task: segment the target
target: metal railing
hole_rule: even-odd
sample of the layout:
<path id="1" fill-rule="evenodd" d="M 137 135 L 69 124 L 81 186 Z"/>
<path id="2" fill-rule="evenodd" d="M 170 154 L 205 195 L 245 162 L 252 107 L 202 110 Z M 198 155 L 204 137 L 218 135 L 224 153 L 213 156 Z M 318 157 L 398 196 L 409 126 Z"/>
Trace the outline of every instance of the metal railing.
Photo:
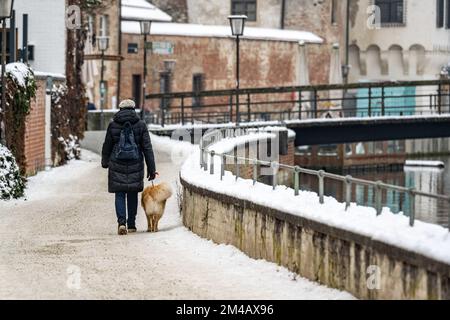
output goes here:
<path id="1" fill-rule="evenodd" d="M 272 169 L 272 186 L 274 191 L 277 186 L 277 176 L 279 169 L 284 169 L 292 174 L 294 188 L 294 195 L 298 197 L 300 189 L 300 174 L 304 174 L 317 177 L 318 181 L 318 194 L 320 204 L 324 204 L 325 190 L 325 183 L 326 179 L 342 182 L 344 185 L 345 201 L 345 210 L 347 211 L 351 204 L 353 185 L 357 185 L 365 187 L 372 187 L 375 191 L 375 206 L 377 216 L 381 215 L 383 207 L 382 200 L 383 190 L 390 190 L 402 193 L 409 197 L 410 210 L 409 221 L 410 226 L 413 227 L 415 222 L 415 200 L 417 196 L 446 201 L 450 204 L 450 196 L 435 194 L 419 191 L 413 188 L 409 188 L 388 184 L 381 181 L 371 181 L 352 177 L 351 175 L 344 176 L 326 172 L 322 170 L 317 171 L 303 168 L 299 166 L 292 166 L 279 163 L 275 161 L 267 161 L 242 157 L 225 153 L 217 153 L 213 150 L 208 150 L 209 146 L 218 141 L 225 136 L 223 132 L 229 129 L 218 129 L 203 136 L 199 144 L 200 150 L 200 166 L 203 170 L 208 171 L 211 175 L 215 174 L 215 166 L 214 161 L 216 157 L 220 157 L 220 179 L 223 179 L 225 172 L 225 166 L 227 159 L 231 159 L 234 166 L 236 181 L 240 178 L 240 162 L 247 163 L 252 166 L 252 174 L 253 186 L 258 182 L 258 170 L 262 165 Z M 239 128 L 234 136 L 246 135 L 246 129 Z M 448 228 L 450 232 L 450 211 L 448 214 Z M 220 139 L 210 139 L 217 136 Z M 208 166 L 208 157 L 209 159 L 209 169 Z"/>
<path id="2" fill-rule="evenodd" d="M 205 91 L 199 92 L 183 92 L 146 95 L 147 102 L 154 112 L 148 113 L 146 118 L 149 123 L 162 125 L 169 124 L 184 124 L 199 121 L 206 123 L 219 123 L 234 122 L 239 123 L 257 121 L 296 120 L 322 118 L 329 113 L 334 117 L 346 118 L 355 117 L 394 116 L 432 114 L 450 114 L 450 80 L 425 81 L 386 82 L 372 83 L 357 83 L 345 85 L 326 85 L 256 88 Z M 236 96 L 240 97 L 241 104 L 236 105 Z"/>

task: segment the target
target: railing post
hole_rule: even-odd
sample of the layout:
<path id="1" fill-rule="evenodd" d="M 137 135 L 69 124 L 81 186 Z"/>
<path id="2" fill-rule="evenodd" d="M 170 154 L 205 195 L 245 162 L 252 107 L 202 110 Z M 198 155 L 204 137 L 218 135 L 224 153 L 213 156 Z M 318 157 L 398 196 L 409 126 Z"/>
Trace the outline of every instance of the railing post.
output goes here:
<path id="1" fill-rule="evenodd" d="M 415 220 L 415 190 L 412 188 L 411 188 L 408 193 L 409 197 L 410 207 L 409 224 L 412 228 L 414 226 Z"/>
<path id="2" fill-rule="evenodd" d="M 235 170 L 236 178 L 236 182 L 239 178 L 240 174 L 240 170 L 238 162 L 238 159 L 236 155 L 234 158 Z"/>
<path id="3" fill-rule="evenodd" d="M 230 95 L 229 102 L 229 122 L 232 122 L 233 120 L 233 95 Z"/>
<path id="4" fill-rule="evenodd" d="M 371 117 L 372 115 L 372 89 L 369 85 L 369 91 L 368 98 L 369 96 L 368 105 L 368 116 Z"/>
<path id="5" fill-rule="evenodd" d="M 318 115 L 318 96 L 317 89 L 314 89 L 313 93 L 314 95 L 314 105 L 313 103 L 314 107 L 314 118 L 317 119 Z"/>
<path id="6" fill-rule="evenodd" d="M 253 163 L 253 185 L 256 185 L 258 177 L 258 163 L 256 159 Z"/>
<path id="7" fill-rule="evenodd" d="M 300 181 L 300 168 L 299 166 L 295 166 L 294 171 L 294 184 L 295 196 L 297 196 L 299 195 Z"/>
<path id="8" fill-rule="evenodd" d="M 271 162 L 272 172 L 272 184 L 273 190 L 275 190 L 277 186 L 277 177 L 278 163 L 276 162 Z"/>
<path id="9" fill-rule="evenodd" d="M 440 115 L 442 112 L 442 86 L 440 83 L 438 86 L 438 114 Z"/>
<path id="10" fill-rule="evenodd" d="M 185 117 L 184 102 L 184 97 L 181 97 L 181 122 L 183 126 L 185 123 Z"/>
<path id="11" fill-rule="evenodd" d="M 215 151 L 211 151 L 210 156 L 210 174 L 213 175 L 214 175 L 214 161 Z"/>
<path id="12" fill-rule="evenodd" d="M 351 200 L 352 182 L 352 177 L 349 175 L 345 177 L 345 204 L 346 202 L 345 210 L 347 211 L 349 208 L 351 204 Z"/>
<path id="13" fill-rule="evenodd" d="M 376 184 L 375 191 L 375 204 L 376 208 L 377 216 L 381 215 L 382 209 L 382 190 L 381 186 L 382 182 L 380 181 L 379 180 Z"/>
<path id="14" fill-rule="evenodd" d="M 303 119 L 302 118 L 302 93 L 300 89 L 298 92 L 299 98 L 299 102 L 298 100 L 299 106 L 299 120 Z"/>
<path id="15" fill-rule="evenodd" d="M 384 116 L 385 114 L 385 88 L 383 84 L 382 86 L 382 98 L 381 111 L 381 115 Z"/>
<path id="16" fill-rule="evenodd" d="M 321 169 L 318 173 L 319 191 L 319 200 L 320 204 L 324 204 L 324 173 L 326 173 L 322 170 Z"/>
<path id="17" fill-rule="evenodd" d="M 251 108 L 250 93 L 248 93 L 247 96 L 247 116 L 248 122 L 251 122 Z"/>
<path id="18" fill-rule="evenodd" d="M 164 103 L 162 103 L 161 106 L 161 126 L 164 127 L 165 125 L 165 112 Z M 143 112 L 143 110 L 140 111 Z"/>
<path id="19" fill-rule="evenodd" d="M 224 175 L 225 169 L 225 165 L 226 159 L 225 155 L 222 155 L 221 158 L 221 168 L 220 179 L 222 182 Z"/>
<path id="20" fill-rule="evenodd" d="M 204 152 L 201 140 L 200 143 L 200 167 L 203 168 L 203 154 Z"/>

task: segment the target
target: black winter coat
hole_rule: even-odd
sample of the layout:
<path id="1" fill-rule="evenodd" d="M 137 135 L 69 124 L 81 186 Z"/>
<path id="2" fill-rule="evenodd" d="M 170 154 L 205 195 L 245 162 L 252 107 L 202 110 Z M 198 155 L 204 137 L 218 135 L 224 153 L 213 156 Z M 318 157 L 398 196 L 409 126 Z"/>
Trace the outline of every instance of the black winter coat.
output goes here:
<path id="1" fill-rule="evenodd" d="M 144 187 L 144 159 L 147 166 L 147 173 L 154 176 L 155 170 L 154 156 L 149 133 L 146 124 L 141 120 L 133 109 L 121 109 L 114 117 L 113 121 L 109 124 L 102 150 L 102 168 L 109 168 L 108 181 L 108 190 L 110 193 L 125 192 L 142 192 Z M 127 121 L 131 123 L 136 143 L 141 151 L 139 160 L 130 161 L 122 161 L 115 158 L 115 151 L 118 145 L 122 128 Z"/>

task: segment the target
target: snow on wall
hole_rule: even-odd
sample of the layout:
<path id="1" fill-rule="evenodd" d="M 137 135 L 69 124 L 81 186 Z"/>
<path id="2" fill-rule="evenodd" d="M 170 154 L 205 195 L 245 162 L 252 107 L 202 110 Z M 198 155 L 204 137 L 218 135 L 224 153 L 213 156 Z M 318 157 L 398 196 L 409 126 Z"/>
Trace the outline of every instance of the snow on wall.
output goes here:
<path id="1" fill-rule="evenodd" d="M 152 23 L 151 35 L 181 36 L 196 37 L 214 37 L 223 38 L 232 37 L 230 25 L 205 25 L 193 24 L 171 23 Z M 296 42 L 303 41 L 307 43 L 314 43 L 319 44 L 323 43 L 323 39 L 312 33 L 307 31 L 287 30 L 263 28 L 246 27 L 244 33 L 243 39 Z M 140 34 L 140 26 L 138 22 L 128 21 L 122 21 L 122 32 L 132 34 Z"/>
<path id="2" fill-rule="evenodd" d="M 417 221 L 414 227 L 409 227 L 409 218 L 401 214 L 393 214 L 389 208 L 384 208 L 381 215 L 377 217 L 375 209 L 361 206 L 353 203 L 346 212 L 344 204 L 331 197 L 325 197 L 325 203 L 321 206 L 317 193 L 302 190 L 299 196 L 294 196 L 294 190 L 285 186 L 278 186 L 274 192 L 271 186 L 260 183 L 253 185 L 252 180 L 239 179 L 237 183 L 231 172 L 226 172 L 222 182 L 220 179 L 220 170 L 216 170 L 215 174 L 211 175 L 200 168 L 199 161 L 199 148 L 187 158 L 181 169 L 180 177 L 192 185 L 212 191 L 241 199 L 245 199 L 260 205 L 276 209 L 291 214 L 363 235 L 376 240 L 414 252 L 445 263 L 450 264 L 450 231 L 440 226 Z M 216 157 L 215 168 L 220 168 L 220 159 Z M 212 148 L 216 149 L 227 148 L 218 143 Z"/>

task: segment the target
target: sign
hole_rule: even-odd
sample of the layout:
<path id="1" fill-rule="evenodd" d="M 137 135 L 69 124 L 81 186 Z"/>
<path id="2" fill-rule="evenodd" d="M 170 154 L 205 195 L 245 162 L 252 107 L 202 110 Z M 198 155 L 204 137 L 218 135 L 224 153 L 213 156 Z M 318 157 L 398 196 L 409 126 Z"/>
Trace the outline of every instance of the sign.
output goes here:
<path id="1" fill-rule="evenodd" d="M 121 56 L 113 55 L 104 55 L 103 58 L 106 61 L 121 61 L 125 59 Z M 84 58 L 86 60 L 100 60 L 102 59 L 102 55 L 100 54 L 87 54 L 89 55 L 85 55 Z"/>
<path id="2" fill-rule="evenodd" d="M 174 54 L 174 44 L 170 42 L 152 42 L 151 48 L 153 53 L 155 54 L 164 55 L 170 55 Z"/>

